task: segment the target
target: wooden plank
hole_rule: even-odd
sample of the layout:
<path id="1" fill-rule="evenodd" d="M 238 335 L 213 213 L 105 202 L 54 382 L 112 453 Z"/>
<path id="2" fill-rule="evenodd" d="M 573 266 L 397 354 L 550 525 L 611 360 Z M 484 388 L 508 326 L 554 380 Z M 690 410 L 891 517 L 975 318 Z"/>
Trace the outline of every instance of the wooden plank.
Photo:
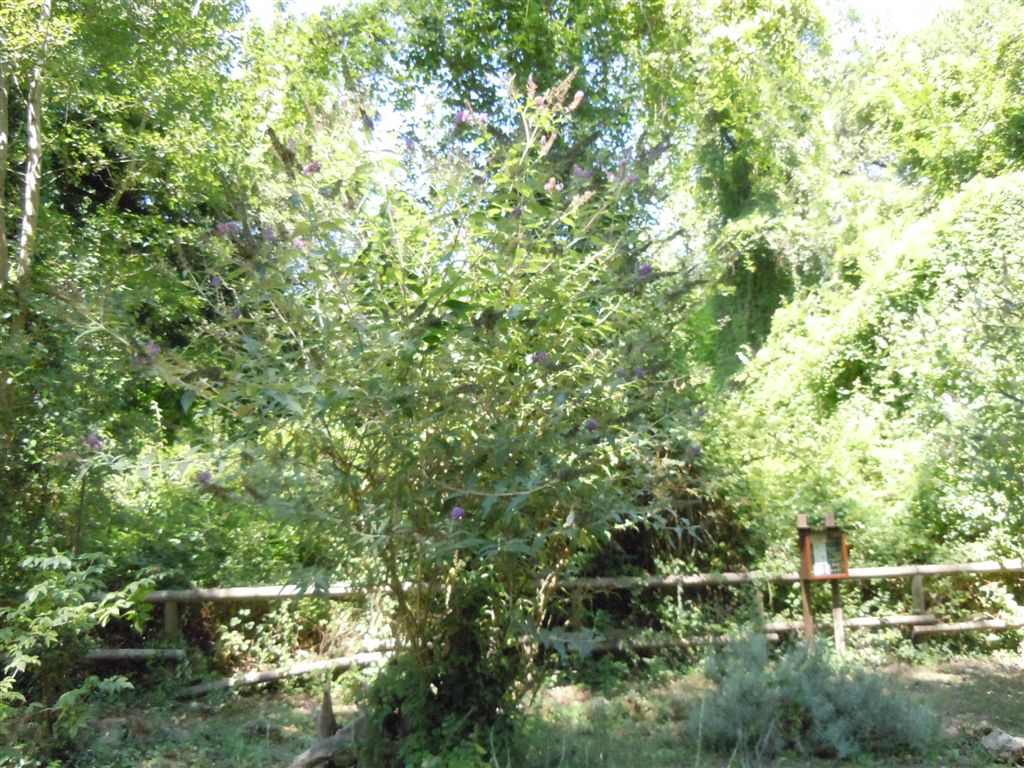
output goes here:
<path id="1" fill-rule="evenodd" d="M 178 590 L 157 590 L 146 595 L 145 600 L 152 603 L 186 602 L 248 601 L 318 598 L 337 599 L 362 595 L 372 592 L 386 592 L 388 588 L 339 583 L 322 590 L 293 584 L 249 587 L 205 588 Z M 752 571 L 622 577 L 587 577 L 561 580 L 559 584 L 562 588 L 588 590 L 644 588 L 669 588 L 713 586 L 734 586 L 753 583 L 795 584 L 801 582 L 798 572 L 774 573 Z M 850 568 L 849 578 L 862 580 L 977 573 L 1009 573 L 1024 572 L 1024 559 L 1000 561 L 989 561 L 955 564 L 939 564 Z"/>
<path id="2" fill-rule="evenodd" d="M 791 584 L 799 583 L 800 577 L 798 572 L 773 573 L 753 571 L 749 572 L 733 572 L 621 577 L 588 577 L 562 580 L 559 585 L 566 588 L 605 589 L 691 587 L 722 585 L 729 586 L 758 582 L 762 583 Z M 1015 559 L 1002 561 L 986 561 L 955 564 L 932 564 L 849 568 L 849 578 L 863 580 L 909 578 L 913 577 L 979 573 L 1011 573 L 1024 572 L 1024 560 Z"/>
<path id="3" fill-rule="evenodd" d="M 810 592 L 810 581 L 805 579 L 800 581 L 802 603 L 804 640 L 809 649 L 813 649 L 814 645 L 815 622 Z"/>
<path id="4" fill-rule="evenodd" d="M 930 626 L 915 627 L 913 631 L 914 637 L 924 637 L 938 635 L 952 634 L 971 631 L 1002 631 L 1018 629 L 1024 629 L 1024 621 L 1009 621 L 990 619 L 983 620 L 934 624 Z"/>
<path id="5" fill-rule="evenodd" d="M 844 619 L 844 627 L 848 629 L 869 629 L 891 627 L 908 627 L 937 624 L 939 620 L 934 615 L 926 614 L 920 615 L 914 614 L 912 615 L 894 615 L 878 617 L 859 617 Z M 777 621 L 764 623 L 764 630 L 770 632 L 781 633 L 801 631 L 803 627 L 803 621 Z"/>
<path id="6" fill-rule="evenodd" d="M 609 577 L 586 577 L 561 580 L 558 585 L 568 589 L 575 588 L 596 590 L 603 589 L 694 587 L 719 585 L 730 586 L 759 582 L 774 583 L 798 583 L 800 578 L 798 573 L 770 574 L 758 572 L 722 572 L 724 573 L 682 574 L 657 576 Z"/>
<path id="7" fill-rule="evenodd" d="M 628 631 L 606 632 L 606 639 L 595 643 L 592 647 L 592 652 L 603 652 L 634 649 L 643 650 L 653 650 L 665 648 L 674 648 L 703 647 L 727 644 L 736 638 L 728 634 L 703 636 L 683 637 L 670 633 L 641 634 L 638 638 L 631 638 Z M 779 634 L 774 632 L 767 632 L 763 635 L 769 641 L 774 642 L 779 640 Z"/>
<path id="8" fill-rule="evenodd" d="M 336 599 L 361 595 L 374 591 L 383 591 L 379 588 L 363 587 L 346 583 L 332 584 L 328 589 L 317 589 L 311 586 L 302 586 L 293 584 L 249 587 L 203 588 L 180 590 L 158 590 L 148 593 L 144 600 L 151 603 L 241 601 L 267 601 L 304 598 L 319 598 Z"/>
<path id="9" fill-rule="evenodd" d="M 845 639 L 845 627 L 840 586 L 840 582 L 836 581 L 831 581 L 831 590 L 832 614 L 834 644 L 837 653 L 841 654 L 845 653 L 846 648 Z"/>
<path id="10" fill-rule="evenodd" d="M 844 623 L 847 628 L 874 628 L 897 627 L 927 625 L 938 623 L 938 617 L 928 614 L 913 614 L 911 615 L 895 615 L 879 617 L 861 617 L 846 619 Z"/>
<path id="11" fill-rule="evenodd" d="M 252 685 L 329 670 L 346 669 L 357 666 L 366 666 L 383 661 L 390 657 L 390 652 L 366 652 L 330 659 L 325 659 L 293 664 L 286 667 L 260 670 L 191 686 L 178 695 L 182 698 L 196 698 L 215 691 L 231 689 L 242 686 Z"/>
<path id="12" fill-rule="evenodd" d="M 88 651 L 85 658 L 90 661 L 119 661 L 158 660 L 170 660 L 181 661 L 186 658 L 186 651 L 179 649 L 147 649 L 101 648 Z"/>
<path id="13" fill-rule="evenodd" d="M 179 609 L 179 603 L 172 601 L 163 603 L 164 636 L 166 640 L 175 641 L 181 637 L 181 633 Z"/>
<path id="14" fill-rule="evenodd" d="M 850 578 L 861 579 L 880 579 L 912 577 L 917 575 L 926 576 L 948 575 L 978 573 L 1007 573 L 1024 572 L 1024 560 L 1018 559 L 1013 560 L 972 562 L 956 564 L 937 564 L 871 567 L 855 568 L 850 568 Z"/>
<path id="15" fill-rule="evenodd" d="M 912 577 L 911 585 L 912 587 L 912 603 L 914 611 L 919 614 L 924 614 L 927 610 L 925 590 L 924 589 L 923 576 L 919 574 Z"/>

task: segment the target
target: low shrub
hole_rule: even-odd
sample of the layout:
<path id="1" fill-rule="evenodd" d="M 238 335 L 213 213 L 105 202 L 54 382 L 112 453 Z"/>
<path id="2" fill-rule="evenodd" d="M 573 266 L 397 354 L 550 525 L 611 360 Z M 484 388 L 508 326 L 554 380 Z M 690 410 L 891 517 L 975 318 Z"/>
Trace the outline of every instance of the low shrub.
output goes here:
<path id="1" fill-rule="evenodd" d="M 929 712 L 888 688 L 884 678 L 851 664 L 838 661 L 826 651 L 808 652 L 804 646 L 797 647 L 773 660 L 763 638 L 756 636 L 740 639 L 707 660 L 706 675 L 717 687 L 696 706 L 690 721 L 691 732 L 701 745 L 735 754 L 747 762 L 758 762 L 787 749 L 819 757 L 849 758 L 864 754 L 872 755 L 921 753 L 927 750 L 937 730 L 937 719 Z"/>

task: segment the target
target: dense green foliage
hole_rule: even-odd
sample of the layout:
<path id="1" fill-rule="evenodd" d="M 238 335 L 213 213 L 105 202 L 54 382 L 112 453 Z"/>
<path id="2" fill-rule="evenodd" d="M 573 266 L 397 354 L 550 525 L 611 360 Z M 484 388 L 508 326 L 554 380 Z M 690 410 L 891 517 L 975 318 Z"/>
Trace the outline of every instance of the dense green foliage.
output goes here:
<path id="1" fill-rule="evenodd" d="M 365 697 L 378 733 L 374 763 L 413 763 L 459 749 L 475 761 L 509 736 L 520 700 L 541 682 L 546 649 L 586 651 L 596 637 L 554 604 L 561 576 L 658 569 L 791 568 L 793 516 L 834 512 L 848 528 L 858 564 L 1020 556 L 1024 341 L 1021 336 L 1024 109 L 1024 10 L 1013 0 L 983 0 L 911 37 L 834 54 L 825 18 L 811 0 L 697 0 L 657 3 L 362 2 L 253 29 L 240 1 L 19 0 L 2 5 L 0 41 L 0 598 L 11 603 L 0 620 L 3 714 L 53 727 L 20 700 L 72 706 L 103 682 L 75 660 L 143 585 L 356 581 L 388 586 L 391 597 L 375 606 L 400 656 Z M 1013 589 L 935 590 L 937 603 L 989 613 L 1016 609 Z M 267 631 L 251 658 L 280 659 L 303 635 L 289 608 L 273 614 L 279 631 Z M 710 611 L 683 605 L 643 607 L 651 623 L 705 622 Z M 56 642 L 64 649 L 67 679 L 42 675 Z M 222 662 L 238 659 L 243 630 L 230 628 Z"/>

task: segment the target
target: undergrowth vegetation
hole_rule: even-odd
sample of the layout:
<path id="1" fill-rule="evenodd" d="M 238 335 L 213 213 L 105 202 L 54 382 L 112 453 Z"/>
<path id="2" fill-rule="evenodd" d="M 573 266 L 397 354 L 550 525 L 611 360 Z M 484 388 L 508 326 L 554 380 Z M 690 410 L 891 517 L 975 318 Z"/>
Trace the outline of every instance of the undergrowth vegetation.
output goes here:
<path id="1" fill-rule="evenodd" d="M 763 762 L 786 750 L 809 756 L 847 759 L 864 755 L 921 755 L 931 750 L 939 725 L 934 715 L 890 688 L 885 679 L 853 662 L 842 662 L 823 650 L 809 651 L 801 645 L 773 659 L 762 636 L 749 636 L 710 656 L 704 672 L 716 689 L 694 705 L 688 726 L 690 735 L 699 744 L 738 757 L 742 764 Z"/>

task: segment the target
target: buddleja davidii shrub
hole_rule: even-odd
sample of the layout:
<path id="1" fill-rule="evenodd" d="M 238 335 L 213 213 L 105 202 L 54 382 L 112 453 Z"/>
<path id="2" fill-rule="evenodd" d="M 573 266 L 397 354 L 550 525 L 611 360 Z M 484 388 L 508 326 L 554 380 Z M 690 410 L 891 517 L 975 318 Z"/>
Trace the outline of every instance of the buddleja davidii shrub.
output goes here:
<path id="1" fill-rule="evenodd" d="M 570 179 L 554 176 L 546 157 L 582 94 L 569 95 L 569 80 L 542 94 L 530 82 L 518 108 L 523 128 L 516 140 L 506 144 L 490 136 L 484 118 L 464 109 L 454 120 L 467 148 L 405 177 L 392 162 L 360 161 L 344 146 L 340 152 L 350 171 L 342 193 L 321 182 L 333 173 L 331 156 L 306 169 L 277 208 L 290 229 L 257 269 L 245 269 L 234 320 L 215 330 L 226 375 L 199 392 L 211 410 L 234 414 L 235 430 L 286 473 L 288 492 L 323 499 L 348 537 L 348 550 L 339 554 L 351 572 L 384 579 L 392 590 L 394 630 L 412 664 L 394 668 L 417 679 L 376 703 L 396 719 L 392 732 L 455 740 L 507 717 L 518 695 L 535 682 L 523 644 L 544 623 L 554 577 L 612 528 L 646 516 L 637 503 L 641 472 L 655 451 L 647 395 L 646 341 L 663 333 L 682 304 L 656 298 L 672 278 L 637 260 L 645 245 L 625 224 L 641 175 L 625 160 L 605 174 L 579 168 Z M 432 706 L 401 706 L 416 691 L 430 691 Z"/>

